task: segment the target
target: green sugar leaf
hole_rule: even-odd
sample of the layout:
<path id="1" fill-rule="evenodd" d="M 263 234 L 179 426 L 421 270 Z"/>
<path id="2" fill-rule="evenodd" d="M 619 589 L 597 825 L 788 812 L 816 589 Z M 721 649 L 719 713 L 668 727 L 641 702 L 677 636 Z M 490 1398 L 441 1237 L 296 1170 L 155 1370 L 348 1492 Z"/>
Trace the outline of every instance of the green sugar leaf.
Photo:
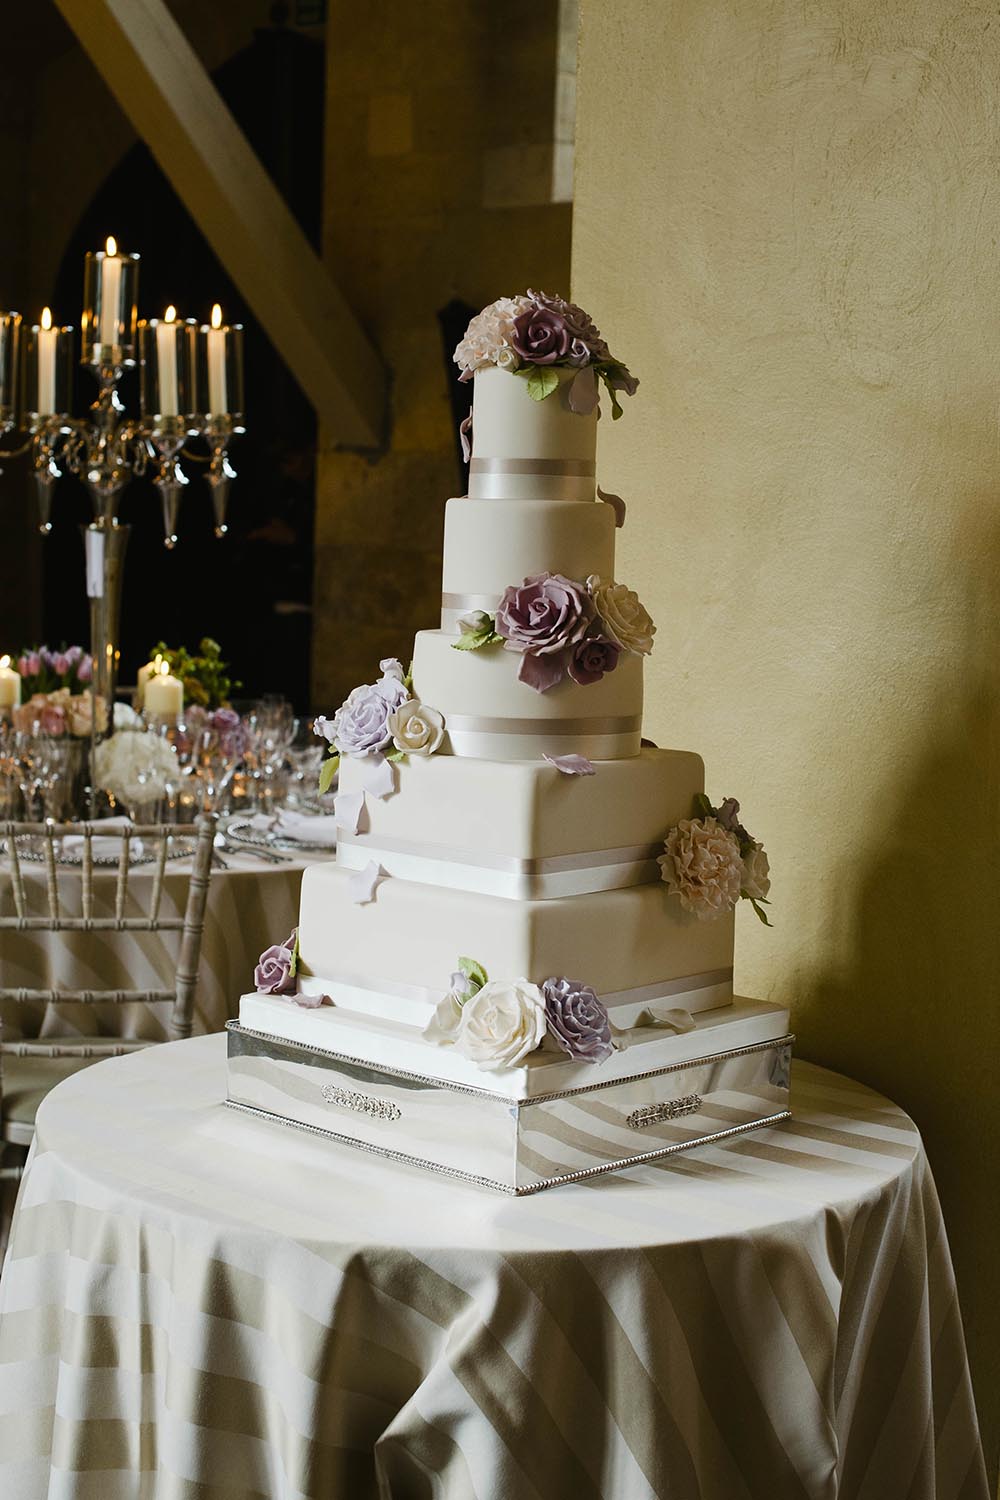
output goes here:
<path id="1" fill-rule="evenodd" d="M 321 765 L 318 784 L 319 795 L 323 795 L 328 792 L 339 767 L 339 754 L 334 753 Z"/>
<path id="2" fill-rule="evenodd" d="M 559 383 L 559 377 L 555 370 L 547 366 L 534 366 L 527 378 L 528 393 L 535 401 L 541 401 L 551 394 L 557 387 Z"/>
<path id="3" fill-rule="evenodd" d="M 458 961 L 459 969 L 470 981 L 475 987 L 478 992 L 488 981 L 488 976 L 486 970 L 477 960 L 466 957 L 460 957 Z"/>

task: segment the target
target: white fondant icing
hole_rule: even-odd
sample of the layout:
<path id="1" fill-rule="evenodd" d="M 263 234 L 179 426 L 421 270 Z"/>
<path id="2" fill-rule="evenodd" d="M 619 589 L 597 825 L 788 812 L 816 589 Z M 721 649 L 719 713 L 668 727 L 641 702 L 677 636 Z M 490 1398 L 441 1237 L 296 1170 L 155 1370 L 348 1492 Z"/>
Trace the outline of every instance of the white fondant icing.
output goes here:
<path id="1" fill-rule="evenodd" d="M 575 894 L 658 879 L 655 860 L 667 830 L 692 813 L 695 796 L 704 789 L 703 764 L 695 754 L 645 747 L 634 758 L 601 762 L 594 777 L 568 778 L 543 762 L 494 762 L 454 756 L 412 757 L 400 771 L 400 791 L 389 799 L 368 802 L 356 844 L 349 829 L 338 850 L 338 862 L 355 869 L 375 857 L 389 875 L 519 899 Z M 359 762 L 345 756 L 340 769 L 341 796 L 350 796 L 361 783 Z M 614 850 L 645 850 L 646 858 L 624 860 L 614 857 Z M 566 857 L 576 860 L 574 868 L 565 868 Z"/>
<path id="2" fill-rule="evenodd" d="M 568 398 L 569 386 L 578 372 L 574 369 L 558 369 L 559 388 L 543 400 L 535 401 L 529 396 L 525 378 L 494 368 L 478 371 L 474 378 L 473 426 L 473 458 L 482 461 L 541 460 L 544 464 L 564 459 L 572 466 L 595 464 L 598 411 L 585 416 L 572 411 Z M 517 500 L 570 499 L 584 501 L 595 499 L 596 477 L 553 473 L 537 475 L 507 472 L 500 475 L 470 473 L 469 493 L 472 498 L 501 497 Z"/>
<path id="3" fill-rule="evenodd" d="M 516 501 L 502 503 L 464 499 L 450 500 L 446 508 L 443 577 L 443 627 L 455 630 L 458 609 L 451 600 L 474 596 L 475 606 L 493 612 L 505 588 L 539 572 L 555 572 L 582 582 L 592 573 L 608 579 L 614 577 L 615 551 L 614 515 L 610 507 L 598 502 L 585 505 Z"/>
<path id="4" fill-rule="evenodd" d="M 477 959 L 495 979 L 526 977 L 536 982 L 559 975 L 575 978 L 607 996 L 733 967 L 733 913 L 705 923 L 684 912 L 661 881 L 635 887 L 546 900 L 520 901 L 414 883 L 397 878 L 381 880 L 373 903 L 360 907 L 351 903 L 351 871 L 329 863 L 310 867 L 303 874 L 299 928 L 301 973 L 321 979 L 354 975 L 376 989 L 384 980 L 388 994 L 401 985 L 442 994 L 461 954 Z"/>
<path id="5" fill-rule="evenodd" d="M 334 1007 L 305 1010 L 277 997 L 249 993 L 240 1000 L 240 1023 L 247 1028 L 374 1064 L 518 1099 L 528 1099 L 561 1090 L 608 1082 L 703 1057 L 780 1038 L 788 1033 L 788 1010 L 774 1004 L 741 999 L 719 1009 L 701 1012 L 692 1031 L 676 1034 L 653 1028 L 629 1034 L 627 1047 L 600 1064 L 574 1062 L 559 1051 L 546 1048 L 529 1056 L 524 1066 L 500 1072 L 486 1072 L 454 1050 L 425 1042 L 416 1028 Z"/>

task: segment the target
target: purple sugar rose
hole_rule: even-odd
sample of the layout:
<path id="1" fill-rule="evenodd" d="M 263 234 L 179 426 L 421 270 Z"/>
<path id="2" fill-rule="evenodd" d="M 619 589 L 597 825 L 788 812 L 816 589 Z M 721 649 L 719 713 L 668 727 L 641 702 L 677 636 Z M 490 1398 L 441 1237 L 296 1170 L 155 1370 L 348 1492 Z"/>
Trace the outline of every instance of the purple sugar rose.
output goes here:
<path id="1" fill-rule="evenodd" d="M 553 296 L 529 289 L 527 295 L 541 308 L 559 315 L 563 320 L 572 340 L 570 358 L 572 363 L 586 364 L 590 358 L 599 359 L 607 358 L 609 354 L 608 348 L 590 316 L 580 307 L 558 296 Z M 581 345 L 586 352 L 586 358 L 579 358 Z"/>
<path id="2" fill-rule="evenodd" d="M 564 977 L 552 977 L 540 986 L 545 1005 L 548 1028 L 557 1042 L 573 1059 L 597 1063 L 606 1060 L 614 1050 L 607 1010 L 591 987 Z"/>
<path id="3" fill-rule="evenodd" d="M 524 579 L 521 585 L 507 587 L 497 609 L 495 626 L 497 633 L 505 638 L 505 648 L 523 653 L 518 675 L 521 680 L 542 693 L 565 677 L 569 649 L 585 636 L 594 618 L 595 607 L 586 587 L 558 574 L 542 573 Z"/>
<path id="4" fill-rule="evenodd" d="M 510 338 L 511 347 L 525 362 L 537 365 L 549 365 L 566 358 L 569 353 L 573 340 L 562 313 L 554 309 L 536 304 L 514 319 L 513 328 Z"/>
<path id="5" fill-rule="evenodd" d="M 606 674 L 616 670 L 622 649 L 615 643 L 599 637 L 586 637 L 575 646 L 569 658 L 568 672 L 573 681 L 581 685 L 589 685 L 598 681 Z"/>
<path id="6" fill-rule="evenodd" d="M 340 753 L 361 756 L 379 752 L 387 747 L 391 738 L 388 720 L 391 713 L 411 696 L 401 677 L 389 670 L 376 684 L 361 684 L 354 689 L 335 714 L 330 728 L 323 731 Z"/>
<path id="7" fill-rule="evenodd" d="M 258 992 L 279 995 L 291 995 L 295 993 L 296 987 L 295 978 L 292 972 L 296 933 L 294 929 L 285 943 L 271 946 L 261 954 L 254 973 L 254 982 Z"/>

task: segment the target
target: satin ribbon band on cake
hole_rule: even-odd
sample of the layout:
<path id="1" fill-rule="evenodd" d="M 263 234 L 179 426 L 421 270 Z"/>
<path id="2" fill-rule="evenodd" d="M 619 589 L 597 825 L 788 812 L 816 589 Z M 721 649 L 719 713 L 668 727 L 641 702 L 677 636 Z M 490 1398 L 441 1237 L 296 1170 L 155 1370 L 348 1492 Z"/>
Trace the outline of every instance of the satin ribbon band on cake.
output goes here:
<path id="1" fill-rule="evenodd" d="M 426 842 L 340 833 L 339 862 L 349 869 L 361 869 L 374 860 L 388 873 L 402 879 L 521 900 L 569 896 L 634 886 L 657 878 L 656 857 L 662 850 L 662 842 L 624 846 L 606 850 L 527 859 L 499 854 L 478 853 Z"/>
<path id="2" fill-rule="evenodd" d="M 495 614 L 501 596 L 496 594 L 452 593 L 443 592 L 441 598 L 441 629 L 457 632 L 458 628 L 457 621 L 460 616 L 476 611 L 482 611 L 491 615 Z"/>
<path id="3" fill-rule="evenodd" d="M 641 715 L 601 716 L 582 718 L 521 718 L 449 714 L 445 722 L 453 753 L 476 758 L 533 758 L 537 752 L 532 741 L 545 740 L 544 748 L 549 754 L 574 753 L 596 760 L 630 756 L 638 752 L 641 733 Z M 516 743 L 520 738 L 526 742 L 522 747 Z"/>
<path id="4" fill-rule="evenodd" d="M 407 1025 L 423 1027 L 447 989 L 447 975 L 438 989 L 381 979 L 376 986 L 368 976 L 341 972 L 322 976 L 299 975 L 299 988 L 305 994 L 325 994 L 335 1006 Z M 658 1024 L 654 1018 L 643 1019 L 650 1007 L 669 1001 L 670 1008 L 696 1013 L 727 1004 L 732 998 L 732 968 L 724 968 L 658 982 L 626 991 L 606 993 L 600 997 L 608 1008 L 617 1029 L 625 1030 Z"/>
<path id="5" fill-rule="evenodd" d="M 473 458 L 470 464 L 470 497 L 483 499 L 509 498 L 509 479 L 537 479 L 543 481 L 538 498 L 556 501 L 593 500 L 596 475 L 595 460 Z"/>

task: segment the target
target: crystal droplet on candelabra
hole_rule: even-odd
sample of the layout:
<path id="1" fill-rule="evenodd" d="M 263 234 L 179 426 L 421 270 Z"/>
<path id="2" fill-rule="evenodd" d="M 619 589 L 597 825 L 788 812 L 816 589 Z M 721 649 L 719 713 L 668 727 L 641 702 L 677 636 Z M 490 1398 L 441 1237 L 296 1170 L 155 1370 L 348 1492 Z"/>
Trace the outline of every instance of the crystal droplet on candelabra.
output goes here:
<path id="1" fill-rule="evenodd" d="M 38 514 L 38 531 L 43 535 L 48 535 L 52 529 L 51 517 L 52 493 L 55 477 L 46 470 L 34 472 L 33 478 L 35 485 Z"/>
<path id="2" fill-rule="evenodd" d="M 177 543 L 177 528 L 180 500 L 184 485 L 173 481 L 157 480 L 157 486 L 161 494 L 164 528 L 164 546 L 171 551 Z"/>
<path id="3" fill-rule="evenodd" d="M 225 475 L 214 478 L 211 487 L 215 521 L 214 535 L 218 538 L 224 537 L 228 532 L 228 526 L 226 522 L 227 507 L 231 480 L 231 475 Z"/>

